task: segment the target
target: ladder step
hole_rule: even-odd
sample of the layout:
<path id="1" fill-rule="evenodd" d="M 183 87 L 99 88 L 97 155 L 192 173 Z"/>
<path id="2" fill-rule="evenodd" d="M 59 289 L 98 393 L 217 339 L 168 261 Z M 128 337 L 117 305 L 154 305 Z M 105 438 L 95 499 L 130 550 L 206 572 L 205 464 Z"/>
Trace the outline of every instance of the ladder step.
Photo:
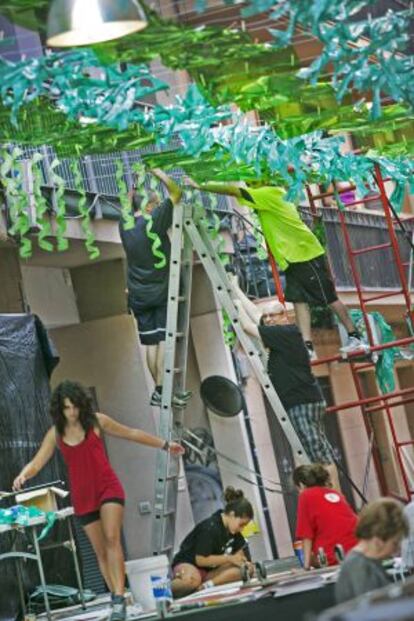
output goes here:
<path id="1" fill-rule="evenodd" d="M 171 510 L 164 511 L 163 516 L 165 518 L 170 516 L 175 515 L 176 512 L 175 509 L 169 509 Z"/>
<path id="2" fill-rule="evenodd" d="M 366 303 L 377 300 L 394 296 L 399 295 L 402 293 L 404 293 L 404 289 L 398 289 L 400 290 L 389 292 L 388 292 L 367 298 L 362 298 L 362 302 Z"/>
<path id="3" fill-rule="evenodd" d="M 368 252 L 379 250 L 392 247 L 391 246 L 391 242 L 387 242 L 382 244 L 365 247 L 351 250 L 351 253 L 353 256 L 362 254 Z"/>

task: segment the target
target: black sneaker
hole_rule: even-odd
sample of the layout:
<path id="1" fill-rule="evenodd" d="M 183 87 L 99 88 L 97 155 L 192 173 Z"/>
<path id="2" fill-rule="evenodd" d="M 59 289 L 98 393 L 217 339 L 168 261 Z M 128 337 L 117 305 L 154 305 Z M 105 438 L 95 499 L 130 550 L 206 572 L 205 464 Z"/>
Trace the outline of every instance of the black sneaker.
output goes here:
<path id="1" fill-rule="evenodd" d="M 160 393 L 156 390 L 155 389 L 151 396 L 150 403 L 151 407 L 152 406 L 160 407 L 161 405 L 162 394 Z"/>
<path id="2" fill-rule="evenodd" d="M 187 391 L 186 393 L 180 393 L 174 394 L 172 401 L 173 406 L 182 408 L 186 407 L 188 399 L 191 397 L 191 393 Z M 150 406 L 161 407 L 162 401 L 162 394 L 155 390 L 152 394 L 150 402 Z"/>
<path id="3" fill-rule="evenodd" d="M 120 595 L 112 595 L 111 600 L 112 606 L 112 610 L 108 621 L 126 621 L 126 615 L 127 617 L 126 608 L 126 601 L 124 596 Z"/>
<path id="4" fill-rule="evenodd" d="M 188 401 L 192 396 L 192 392 L 190 391 L 177 391 L 175 394 L 176 397 L 184 401 Z"/>

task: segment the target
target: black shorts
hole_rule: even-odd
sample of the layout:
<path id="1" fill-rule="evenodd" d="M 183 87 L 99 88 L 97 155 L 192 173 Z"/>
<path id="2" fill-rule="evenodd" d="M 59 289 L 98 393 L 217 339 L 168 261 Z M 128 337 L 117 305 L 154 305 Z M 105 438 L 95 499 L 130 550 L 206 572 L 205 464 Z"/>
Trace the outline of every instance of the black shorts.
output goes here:
<path id="1" fill-rule="evenodd" d="M 162 341 L 165 341 L 167 314 L 167 305 L 150 307 L 143 309 L 134 309 L 133 312 L 137 322 L 140 342 L 145 345 L 155 345 Z"/>
<path id="2" fill-rule="evenodd" d="M 82 526 L 86 526 L 96 521 L 100 520 L 100 509 L 95 511 L 84 514 L 76 516 Z M 124 506 L 125 502 L 123 498 L 110 498 L 103 500 L 101 505 L 108 503 L 115 503 Z"/>
<path id="3" fill-rule="evenodd" d="M 331 277 L 325 254 L 308 261 L 296 263 L 291 263 L 285 271 L 286 284 L 285 295 L 285 300 L 294 303 L 306 303 L 312 305 L 328 305 L 334 302 L 338 299 L 334 284 Z"/>

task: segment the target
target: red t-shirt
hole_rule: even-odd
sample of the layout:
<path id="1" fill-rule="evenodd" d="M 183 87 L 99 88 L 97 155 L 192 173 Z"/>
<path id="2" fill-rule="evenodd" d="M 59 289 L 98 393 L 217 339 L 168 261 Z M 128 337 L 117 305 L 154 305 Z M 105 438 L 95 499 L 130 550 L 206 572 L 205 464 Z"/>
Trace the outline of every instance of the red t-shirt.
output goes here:
<path id="1" fill-rule="evenodd" d="M 335 544 L 341 544 L 346 552 L 357 544 L 355 532 L 357 517 L 343 496 L 335 490 L 325 487 L 310 487 L 302 491 L 299 496 L 296 535 L 296 539 L 311 539 L 313 543 L 312 550 L 316 555 L 320 546 L 324 549 L 329 564 L 333 565 L 337 563 L 334 552 Z"/>

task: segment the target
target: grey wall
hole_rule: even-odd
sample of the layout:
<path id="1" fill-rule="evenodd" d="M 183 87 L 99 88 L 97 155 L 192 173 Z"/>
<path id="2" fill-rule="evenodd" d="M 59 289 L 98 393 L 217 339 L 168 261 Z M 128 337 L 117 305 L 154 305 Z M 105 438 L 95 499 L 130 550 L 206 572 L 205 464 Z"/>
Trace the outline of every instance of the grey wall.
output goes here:
<path id="1" fill-rule="evenodd" d="M 51 335 L 59 350 L 61 361 L 53 377 L 53 385 L 66 378 L 80 381 L 86 385 L 95 389 L 100 411 L 106 413 L 122 423 L 155 433 L 155 422 L 149 402 L 144 366 L 137 343 L 135 321 L 127 315 L 123 315 L 52 330 Z M 140 501 L 153 501 L 155 450 L 113 438 L 107 438 L 107 447 L 110 460 L 114 468 L 125 487 L 127 496 L 124 529 L 128 557 L 132 558 L 150 555 L 151 531 L 151 515 L 140 516 L 137 508 Z"/>

